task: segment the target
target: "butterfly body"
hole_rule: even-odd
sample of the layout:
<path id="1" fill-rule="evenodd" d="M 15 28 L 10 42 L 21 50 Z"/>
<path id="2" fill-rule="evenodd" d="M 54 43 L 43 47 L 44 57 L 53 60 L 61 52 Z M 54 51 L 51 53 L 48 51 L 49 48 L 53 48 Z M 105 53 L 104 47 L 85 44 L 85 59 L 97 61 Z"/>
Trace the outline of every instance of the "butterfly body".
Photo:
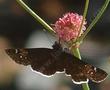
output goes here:
<path id="1" fill-rule="evenodd" d="M 27 65 L 31 65 L 32 69 L 45 75 L 49 75 L 48 76 L 55 74 L 57 72 L 65 72 L 67 76 L 68 75 L 71 75 L 73 81 L 79 83 L 83 83 L 88 81 L 88 79 L 91 79 L 92 81 L 97 83 L 102 81 L 106 78 L 107 74 L 106 72 L 89 64 L 82 61 L 77 58 L 73 55 L 69 53 L 64 50 L 63 49 L 60 44 L 56 43 L 53 45 L 53 49 L 45 48 L 39 48 L 23 49 L 7 49 L 5 50 L 8 55 L 16 62 L 20 64 Z"/>

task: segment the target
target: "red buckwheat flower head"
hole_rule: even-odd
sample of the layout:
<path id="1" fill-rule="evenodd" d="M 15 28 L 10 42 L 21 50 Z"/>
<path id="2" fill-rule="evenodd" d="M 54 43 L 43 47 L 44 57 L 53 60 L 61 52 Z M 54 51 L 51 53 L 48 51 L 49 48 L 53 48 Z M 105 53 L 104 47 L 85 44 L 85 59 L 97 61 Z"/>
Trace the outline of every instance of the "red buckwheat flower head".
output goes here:
<path id="1" fill-rule="evenodd" d="M 79 33 L 81 24 L 83 17 L 84 16 L 81 16 L 76 13 L 69 13 L 65 14 L 61 19 L 60 17 L 58 21 L 56 21 L 56 23 L 54 25 L 54 29 L 56 33 L 60 39 L 67 42 L 71 40 L 75 40 L 78 36 L 78 33 L 80 38 L 81 34 L 83 34 L 83 33 L 86 29 L 85 24 L 86 26 L 86 21 L 83 22 L 83 24 L 80 34 Z"/>

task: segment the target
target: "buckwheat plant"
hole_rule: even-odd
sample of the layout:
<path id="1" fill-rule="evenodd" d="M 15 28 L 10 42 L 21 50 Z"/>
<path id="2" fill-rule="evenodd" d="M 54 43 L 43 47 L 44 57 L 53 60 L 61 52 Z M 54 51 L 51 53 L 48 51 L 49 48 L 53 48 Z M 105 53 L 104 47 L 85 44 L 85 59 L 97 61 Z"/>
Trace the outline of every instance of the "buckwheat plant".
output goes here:
<path id="1" fill-rule="evenodd" d="M 97 15 L 93 20 L 90 25 L 86 28 L 86 26 L 85 26 L 87 23 L 86 19 L 86 15 L 88 10 L 89 2 L 89 0 L 86 0 L 84 11 L 83 15 L 80 15 L 75 12 L 69 12 L 65 14 L 64 15 L 63 17 L 58 19 L 55 23 L 56 24 L 51 25 L 53 26 L 53 28 L 50 26 L 42 19 L 33 11 L 21 0 L 16 0 L 22 7 L 34 17 L 36 21 L 37 21 L 42 25 L 43 25 L 44 28 L 50 32 L 55 34 L 59 39 L 66 43 L 70 45 L 71 48 L 70 48 L 74 55 L 80 59 L 81 59 L 79 48 L 80 45 L 84 40 L 88 33 L 92 28 L 98 21 L 99 20 L 106 9 L 110 1 L 110 0 L 105 0 L 105 2 Z M 88 83 L 84 83 L 83 85 L 82 83 L 83 90 L 90 90 Z"/>

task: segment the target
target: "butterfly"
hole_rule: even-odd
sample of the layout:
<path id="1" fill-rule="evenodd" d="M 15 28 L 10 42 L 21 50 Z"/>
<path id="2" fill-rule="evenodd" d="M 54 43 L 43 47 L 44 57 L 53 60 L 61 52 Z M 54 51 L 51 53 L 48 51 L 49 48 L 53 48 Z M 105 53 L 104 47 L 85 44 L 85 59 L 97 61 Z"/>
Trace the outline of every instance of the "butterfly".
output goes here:
<path id="1" fill-rule="evenodd" d="M 71 54 L 72 53 L 67 52 L 67 50 L 63 49 L 61 45 L 59 43 L 55 42 L 53 46 L 53 49 L 45 48 L 35 48 L 25 49 L 27 48 L 21 49 L 6 49 L 5 51 L 16 63 L 21 64 L 27 66 L 27 65 L 31 65 L 31 67 L 34 71 L 39 72 L 47 76 L 49 76 L 53 75 L 57 72 L 66 72 L 64 73 L 68 76 L 70 76 L 72 77 L 72 81 L 76 84 L 81 84 L 89 81 L 88 80 L 88 79 L 92 80 L 94 82 L 98 83 L 102 81 L 106 78 L 108 74 L 104 71 L 89 64 L 83 61 L 78 59 L 78 58 Z"/>

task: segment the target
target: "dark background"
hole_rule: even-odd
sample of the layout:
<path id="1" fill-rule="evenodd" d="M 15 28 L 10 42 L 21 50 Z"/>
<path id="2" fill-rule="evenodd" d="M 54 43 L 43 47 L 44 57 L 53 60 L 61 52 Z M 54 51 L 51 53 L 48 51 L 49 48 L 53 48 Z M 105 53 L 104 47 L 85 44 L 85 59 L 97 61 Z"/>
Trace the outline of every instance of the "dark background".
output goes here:
<path id="1" fill-rule="evenodd" d="M 35 32 L 38 30 L 43 30 L 44 28 L 39 23 L 34 20 L 34 18 L 29 15 L 16 1 L 17 0 L 0 0 L 0 34 L 1 48 L 6 46 L 7 47 L 16 47 L 18 48 L 25 47 L 29 39 L 33 34 L 33 32 Z M 87 39 L 85 39 L 84 43 L 81 48 L 81 53 L 83 57 L 91 63 L 95 64 L 96 66 L 100 66 L 104 63 L 105 67 L 106 66 L 105 61 L 109 61 L 110 51 L 110 3 L 107 9 L 102 17 L 96 25 L 91 31 L 88 35 Z M 80 14 L 80 16 L 83 12 L 85 1 L 86 0 L 24 0 L 34 11 L 48 23 L 51 24 L 55 23 L 56 20 L 64 14 L 68 12 L 76 12 Z M 95 17 L 100 10 L 101 6 L 103 5 L 105 0 L 90 0 L 89 11 L 88 10 L 87 21 L 87 27 Z M 0 90 L 19 90 L 18 86 L 16 85 L 17 79 L 16 79 L 18 75 L 16 75 L 16 69 L 12 71 L 14 71 L 14 75 L 10 75 L 11 79 L 10 79 L 10 83 L 2 83 L 2 80 L 0 84 L 1 89 Z M 81 90 L 80 87 L 80 85 L 75 85 L 70 82 L 66 81 L 64 81 L 63 84 L 61 82 L 58 86 L 58 90 Z M 109 80 L 108 80 L 101 84 L 98 84 L 90 83 L 91 90 L 109 90 L 110 83 Z M 0 72 L 1 73 L 4 75 L 9 76 L 7 75 L 9 74 Z M 69 87 L 69 89 L 62 89 L 62 87 L 66 87 L 65 88 Z M 6 71 L 8 66 L 8 65 L 6 62 Z M 5 82 L 9 81 L 7 78 Z M 1 60 L 1 65 L 3 65 L 2 61 Z M 30 90 L 34 90 L 33 88 L 31 89 L 27 89 Z M 97 50 L 97 44 L 99 48 Z M 19 67 L 17 65 L 17 71 Z M 5 67 L 1 67 L 1 71 L 3 68 Z M 35 90 L 39 90 L 41 89 L 37 89 Z M 104 60 L 99 60 L 102 59 Z M 9 71 L 11 70 L 10 68 Z M 24 90 L 26 89 L 21 89 Z"/>

